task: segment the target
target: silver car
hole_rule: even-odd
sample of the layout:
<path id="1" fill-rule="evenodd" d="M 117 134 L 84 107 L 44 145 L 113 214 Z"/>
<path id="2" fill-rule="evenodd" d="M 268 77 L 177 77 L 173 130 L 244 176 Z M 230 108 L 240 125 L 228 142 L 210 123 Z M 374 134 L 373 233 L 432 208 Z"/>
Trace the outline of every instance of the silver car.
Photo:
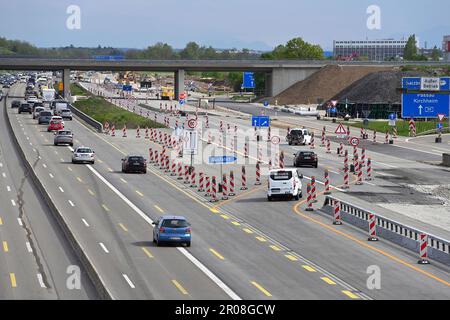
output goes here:
<path id="1" fill-rule="evenodd" d="M 54 141 L 54 145 L 56 146 L 62 144 L 67 144 L 71 146 L 73 146 L 73 133 L 69 130 L 60 130 L 55 133 Z"/>
<path id="2" fill-rule="evenodd" d="M 94 161 L 95 153 L 91 148 L 87 147 L 78 147 L 73 151 L 72 162 L 73 163 L 89 163 L 94 164 L 95 160 Z"/>

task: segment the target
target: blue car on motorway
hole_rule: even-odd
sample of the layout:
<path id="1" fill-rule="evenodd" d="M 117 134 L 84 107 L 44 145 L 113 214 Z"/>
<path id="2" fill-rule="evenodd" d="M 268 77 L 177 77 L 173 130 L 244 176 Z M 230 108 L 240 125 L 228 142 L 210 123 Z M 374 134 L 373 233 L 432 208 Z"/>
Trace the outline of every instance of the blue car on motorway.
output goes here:
<path id="1" fill-rule="evenodd" d="M 153 232 L 153 242 L 158 246 L 164 243 L 171 243 L 184 244 L 189 248 L 191 244 L 191 229 L 190 224 L 183 216 L 177 216 L 165 215 L 160 217 L 157 221 L 153 222 L 154 227 Z"/>

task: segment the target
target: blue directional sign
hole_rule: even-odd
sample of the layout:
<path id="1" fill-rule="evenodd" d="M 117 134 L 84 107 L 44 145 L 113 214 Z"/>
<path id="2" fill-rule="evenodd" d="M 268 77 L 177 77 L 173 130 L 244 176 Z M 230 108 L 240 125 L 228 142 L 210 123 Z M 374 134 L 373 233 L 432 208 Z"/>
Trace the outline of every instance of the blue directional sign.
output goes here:
<path id="1" fill-rule="evenodd" d="M 406 78 L 402 78 L 402 88 L 405 89 L 412 90 L 416 90 L 420 91 L 421 89 L 421 78 L 419 77 L 404 77 Z M 449 91 L 450 89 L 450 77 L 441 77 L 440 80 L 440 91 Z"/>
<path id="2" fill-rule="evenodd" d="M 269 103 L 266 99 L 263 104 L 265 107 L 269 106 Z"/>
<path id="3" fill-rule="evenodd" d="M 125 59 L 126 58 L 122 55 L 97 55 L 93 57 L 95 60 L 102 61 L 120 61 Z"/>
<path id="4" fill-rule="evenodd" d="M 243 75 L 243 82 L 241 87 L 244 89 L 247 88 L 255 88 L 254 73 L 252 72 L 244 72 Z"/>
<path id="5" fill-rule="evenodd" d="M 232 163 L 236 161 L 237 159 L 237 157 L 233 156 L 210 156 L 209 159 L 209 163 L 212 164 L 221 164 Z"/>
<path id="6" fill-rule="evenodd" d="M 179 102 L 180 105 L 184 105 L 185 104 L 185 100 L 184 99 L 180 99 Z"/>
<path id="7" fill-rule="evenodd" d="M 438 124 L 437 122 L 437 128 L 438 130 L 442 130 L 443 128 L 443 123 L 439 122 Z"/>
<path id="8" fill-rule="evenodd" d="M 402 118 L 437 118 L 439 114 L 444 114 L 447 118 L 449 114 L 450 102 L 450 95 L 446 94 L 426 93 L 416 93 L 412 94 L 402 94 Z"/>
<path id="9" fill-rule="evenodd" d="M 255 127 L 269 127 L 270 125 L 270 117 L 268 116 L 252 116 L 252 126 Z"/>
<path id="10" fill-rule="evenodd" d="M 396 120 L 397 118 L 397 117 L 396 113 L 390 113 L 388 119 L 391 120 Z"/>
<path id="11" fill-rule="evenodd" d="M 132 91 L 132 86 L 130 85 L 123 85 L 122 89 L 124 90 L 122 91 Z"/>

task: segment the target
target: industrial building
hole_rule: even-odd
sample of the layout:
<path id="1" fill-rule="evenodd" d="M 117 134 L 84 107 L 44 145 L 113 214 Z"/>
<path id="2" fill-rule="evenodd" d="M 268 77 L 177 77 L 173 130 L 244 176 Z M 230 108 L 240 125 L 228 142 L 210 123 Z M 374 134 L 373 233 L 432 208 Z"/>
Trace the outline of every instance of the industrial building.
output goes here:
<path id="1" fill-rule="evenodd" d="M 403 57 L 404 49 L 407 43 L 407 39 L 401 40 L 388 39 L 384 40 L 361 40 L 333 41 L 333 48 L 334 56 L 339 59 L 344 59 L 347 57 L 366 57 L 372 61 L 384 61 L 393 58 L 399 58 Z"/>

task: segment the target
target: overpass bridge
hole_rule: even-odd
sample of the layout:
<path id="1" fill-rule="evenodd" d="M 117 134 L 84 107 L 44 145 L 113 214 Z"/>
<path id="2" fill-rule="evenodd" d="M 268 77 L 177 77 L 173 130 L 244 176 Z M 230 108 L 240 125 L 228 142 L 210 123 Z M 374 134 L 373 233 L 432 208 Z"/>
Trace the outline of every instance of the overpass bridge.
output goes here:
<path id="1" fill-rule="evenodd" d="M 327 65 L 392 67 L 409 65 L 430 66 L 441 66 L 447 64 L 443 62 L 405 62 L 401 61 L 387 62 L 359 61 L 304 60 L 126 60 L 65 59 L 49 58 L 26 58 L 9 57 L 0 59 L 0 70 L 32 70 L 63 71 L 64 93 L 66 97 L 69 93 L 70 70 L 89 71 L 145 71 L 174 72 L 175 78 L 175 97 L 178 98 L 180 92 L 184 91 L 184 77 L 186 71 L 251 71 L 265 74 L 266 96 L 275 96 L 297 82 L 305 79 Z"/>

